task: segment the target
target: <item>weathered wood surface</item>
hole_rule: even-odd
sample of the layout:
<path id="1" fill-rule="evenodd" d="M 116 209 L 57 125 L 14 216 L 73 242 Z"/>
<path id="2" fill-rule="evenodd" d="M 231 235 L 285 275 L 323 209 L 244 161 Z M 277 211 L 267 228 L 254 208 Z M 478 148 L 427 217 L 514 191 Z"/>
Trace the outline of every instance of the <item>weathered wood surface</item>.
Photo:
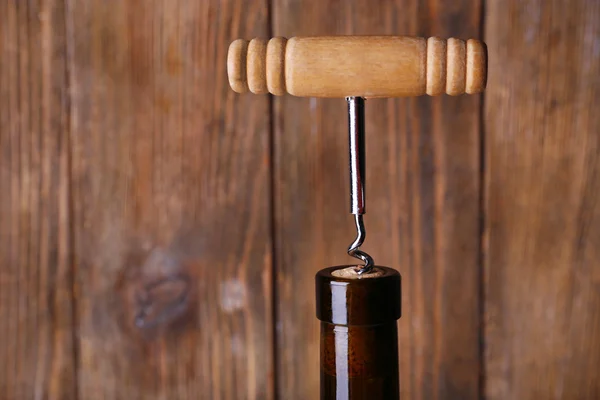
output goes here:
<path id="1" fill-rule="evenodd" d="M 600 166 L 600 114 L 596 111 L 600 93 L 600 3 L 594 0 L 562 1 L 512 1 L 494 0 L 487 3 L 486 36 L 491 62 L 486 100 L 485 178 L 486 204 L 485 222 L 486 328 L 486 397 L 490 399 L 600 399 Z"/>
<path id="2" fill-rule="evenodd" d="M 80 344 L 78 373 L 80 398 L 265 399 L 273 398 L 271 257 L 269 175 L 269 119 L 268 98 L 239 97 L 229 90 L 223 65 L 228 44 L 235 37 L 267 34 L 267 5 L 261 2 L 229 1 L 190 2 L 186 1 L 112 2 L 90 0 L 85 2 L 69 2 L 69 69 L 71 77 L 72 176 L 77 310 Z"/>
<path id="3" fill-rule="evenodd" d="M 59 1 L 0 1 L 0 398 L 9 400 L 42 398 L 55 400 L 76 398 L 76 370 L 72 292 L 72 236 L 69 203 L 70 186 L 69 153 L 69 99 L 68 95 L 64 5 Z"/>
<path id="4" fill-rule="evenodd" d="M 367 239 L 364 247 L 379 264 L 397 268 L 403 276 L 403 315 L 400 321 L 401 385 L 402 399 L 477 399 L 479 390 L 479 286 L 480 104 L 477 95 L 457 98 L 449 97 L 366 101 L 367 157 Z M 314 315 L 314 272 L 327 266 L 352 263 L 345 251 L 354 238 L 353 217 L 349 214 L 348 151 L 346 104 L 342 99 L 326 100 L 285 96 L 275 98 L 274 167 L 276 226 L 276 259 L 278 323 L 278 394 L 285 399 L 318 398 L 318 325 Z M 372 1 L 316 2 L 309 7 L 300 7 L 298 1 L 274 1 L 273 13 L 274 23 L 273 36 L 348 34 L 397 34 L 469 38 L 480 36 L 480 1 L 446 2 L 428 5 L 418 1 L 381 1 L 375 7 Z"/>
<path id="5" fill-rule="evenodd" d="M 600 5 L 596 0 L 510 1 L 324 0 L 320 2 L 216 0 L 204 1 L 0 0 L 0 399 L 313 399 L 318 393 L 318 328 L 314 307 L 314 272 L 326 266 L 353 262 L 344 252 L 354 237 L 353 221 L 348 211 L 347 130 L 345 101 L 234 94 L 228 87 L 225 68 L 227 45 L 236 38 L 329 34 L 396 34 L 484 39 L 489 45 L 490 71 L 483 115 L 479 96 L 367 101 L 367 239 L 365 247 L 379 263 L 399 269 L 403 276 L 403 316 L 399 323 L 402 399 L 599 399 L 600 275 L 599 146 L 600 118 L 594 108 L 600 97 Z"/>

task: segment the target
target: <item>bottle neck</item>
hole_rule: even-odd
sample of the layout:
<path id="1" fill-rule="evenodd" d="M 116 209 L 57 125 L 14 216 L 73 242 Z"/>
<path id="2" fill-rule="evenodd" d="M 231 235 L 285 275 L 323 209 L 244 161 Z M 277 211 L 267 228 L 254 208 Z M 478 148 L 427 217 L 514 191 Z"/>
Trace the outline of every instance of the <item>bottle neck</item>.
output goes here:
<path id="1" fill-rule="evenodd" d="M 317 316 L 321 322 L 321 400 L 361 400 L 376 399 L 399 400 L 398 352 L 398 338 L 397 321 L 401 314 L 401 278 L 397 271 L 376 265 L 368 275 L 357 275 L 354 265 L 327 268 L 318 272 L 316 276 Z"/>
<path id="2" fill-rule="evenodd" d="M 353 400 L 384 399 L 395 400 L 399 399 L 398 350 L 398 337 L 396 320 L 385 324 L 362 326 L 342 326 L 321 321 L 321 400 Z"/>

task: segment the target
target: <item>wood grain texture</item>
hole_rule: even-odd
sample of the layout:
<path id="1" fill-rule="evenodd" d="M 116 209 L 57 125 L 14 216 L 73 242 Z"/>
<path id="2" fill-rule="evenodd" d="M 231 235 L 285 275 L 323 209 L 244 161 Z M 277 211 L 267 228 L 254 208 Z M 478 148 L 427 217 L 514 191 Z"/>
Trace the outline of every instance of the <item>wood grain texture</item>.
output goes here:
<path id="1" fill-rule="evenodd" d="M 0 382 L 0 398 L 8 400 L 37 399 L 73 399 L 76 394 L 72 311 L 72 287 L 69 200 L 69 158 L 68 95 L 66 81 L 66 44 L 64 34 L 64 9 L 61 1 L 1 1 L 0 6 Z"/>
<path id="2" fill-rule="evenodd" d="M 224 65 L 228 43 L 237 36 L 264 36 L 267 30 L 267 5 L 263 2 L 231 1 L 135 1 L 113 2 L 93 0 L 68 2 L 69 69 L 71 74 L 74 225 L 80 352 L 78 375 L 81 399 L 273 399 L 270 203 L 269 192 L 269 119 L 268 98 L 239 97 L 229 90 Z"/>
<path id="3" fill-rule="evenodd" d="M 600 94 L 600 3 L 594 0 L 558 1 L 496 1 L 488 1 L 486 31 L 491 62 L 486 105 L 486 292 L 486 394 L 488 399 L 600 399 L 600 383 L 598 379 L 600 356 L 600 117 L 596 109 Z"/>
<path id="4" fill-rule="evenodd" d="M 348 212 L 347 121 L 345 101 L 282 97 L 274 100 L 274 202 L 270 202 L 269 98 L 235 95 L 228 87 L 224 65 L 228 45 L 233 39 L 279 35 L 380 34 L 480 38 L 481 1 L 366 0 L 305 2 L 272 0 L 270 33 L 267 1 L 219 0 L 197 1 L 3 0 L 0 11 L 0 399 L 274 399 L 274 379 L 281 400 L 318 398 L 319 326 L 314 307 L 314 273 L 323 267 L 351 262 L 344 252 L 354 237 L 353 219 Z M 402 399 L 595 399 L 600 398 L 597 369 L 600 364 L 600 118 L 594 108 L 600 97 L 600 4 L 593 0 L 487 0 L 485 37 L 491 62 L 485 109 L 484 166 L 480 161 L 479 96 L 367 101 L 367 249 L 378 263 L 396 268 L 403 274 L 403 317 L 399 322 Z M 484 223 L 485 321 L 480 321 L 479 259 L 480 224 Z M 275 208 L 276 289 L 272 287 L 270 209 Z M 281 93 L 286 85 L 272 75 L 266 89 Z M 480 209 L 480 168 L 484 168 L 485 210 Z M 480 340 L 485 346 L 485 365 L 480 365 Z M 446 85 L 430 85 L 433 92 L 446 91 Z M 273 364 L 273 342 L 277 348 L 277 363 Z"/>
<path id="5" fill-rule="evenodd" d="M 479 390 L 479 346 L 478 273 L 480 169 L 479 96 L 452 97 L 370 100 L 366 102 L 367 156 L 367 239 L 364 247 L 379 264 L 397 268 L 403 276 L 403 316 L 399 322 L 401 383 L 402 399 L 477 399 Z M 321 268 L 351 262 L 345 252 L 355 233 L 349 206 L 347 122 L 346 103 L 341 99 L 305 99 L 286 96 L 275 99 L 275 166 L 276 258 L 278 322 L 278 394 L 287 400 L 319 398 L 318 358 L 319 328 L 315 315 L 313 274 Z M 321 1 L 304 8 L 298 1 L 278 0 L 273 6 L 274 36 L 353 34 L 386 34 L 469 38 L 479 37 L 480 1 L 445 2 L 381 1 L 375 7 L 371 1 Z"/>

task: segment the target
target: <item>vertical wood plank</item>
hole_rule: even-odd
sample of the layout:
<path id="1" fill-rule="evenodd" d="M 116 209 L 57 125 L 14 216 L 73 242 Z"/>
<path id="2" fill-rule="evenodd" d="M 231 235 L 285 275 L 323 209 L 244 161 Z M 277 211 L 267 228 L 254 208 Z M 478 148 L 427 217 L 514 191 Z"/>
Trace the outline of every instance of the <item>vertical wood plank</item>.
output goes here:
<path id="1" fill-rule="evenodd" d="M 0 1 L 0 282 L 0 399 L 76 399 L 72 310 L 72 277 L 70 263 L 71 244 L 69 212 L 69 139 L 68 120 L 69 108 L 66 80 L 66 54 L 64 6 L 62 1 Z"/>
<path id="2" fill-rule="evenodd" d="M 491 63 L 486 101 L 486 258 L 486 394 L 488 399 L 600 399 L 600 384 L 597 378 L 600 354 L 600 117 L 594 106 L 600 99 L 600 3 L 594 0 L 556 1 L 510 1 L 490 0 L 487 7 L 486 32 Z"/>
<path id="3" fill-rule="evenodd" d="M 268 24 L 265 2 L 232 1 L 68 1 L 73 143 L 73 184 L 79 332 L 81 342 L 79 380 L 82 399 L 273 399 L 270 203 L 269 192 L 269 118 L 268 97 L 238 96 L 229 89 L 224 66 L 229 42 L 238 37 L 266 35 Z"/>
<path id="4" fill-rule="evenodd" d="M 367 213 L 365 220 L 368 236 L 364 247 L 379 264 L 397 268 L 403 276 L 403 317 L 400 321 L 401 385 L 403 399 L 476 399 L 479 391 L 479 219 L 480 177 L 479 96 L 465 96 L 457 98 L 448 97 L 367 101 Z M 345 251 L 356 234 L 348 204 L 349 186 L 346 102 L 342 99 L 309 99 L 286 96 L 275 99 L 275 178 L 276 244 L 278 391 L 282 399 L 317 399 L 319 391 L 318 356 L 318 326 L 314 309 L 314 272 L 327 266 L 353 263 Z M 316 2 L 309 7 L 298 1 L 278 0 L 273 2 L 274 36 L 342 34 L 397 34 L 467 38 L 480 36 L 480 1 L 466 0 L 457 2 L 394 0 L 374 2 L 364 0 Z"/>

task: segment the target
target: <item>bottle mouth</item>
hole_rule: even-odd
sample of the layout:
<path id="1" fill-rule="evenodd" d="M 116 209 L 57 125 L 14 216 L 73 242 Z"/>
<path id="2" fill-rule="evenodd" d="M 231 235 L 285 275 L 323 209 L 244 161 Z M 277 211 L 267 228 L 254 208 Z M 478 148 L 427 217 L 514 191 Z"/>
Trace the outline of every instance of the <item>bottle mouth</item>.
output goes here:
<path id="1" fill-rule="evenodd" d="M 343 265 L 324 269 L 318 272 L 315 278 L 316 290 L 316 312 L 318 320 L 338 325 L 374 325 L 395 321 L 401 317 L 401 276 L 396 270 L 381 266 L 375 266 L 369 274 L 357 274 L 355 265 Z"/>
<path id="2" fill-rule="evenodd" d="M 381 277 L 385 275 L 385 271 L 378 267 L 373 267 L 370 271 L 363 273 L 359 273 L 364 267 L 360 265 L 355 265 L 340 269 L 336 269 L 331 272 L 331 275 L 338 278 L 353 279 L 365 279 Z"/>

